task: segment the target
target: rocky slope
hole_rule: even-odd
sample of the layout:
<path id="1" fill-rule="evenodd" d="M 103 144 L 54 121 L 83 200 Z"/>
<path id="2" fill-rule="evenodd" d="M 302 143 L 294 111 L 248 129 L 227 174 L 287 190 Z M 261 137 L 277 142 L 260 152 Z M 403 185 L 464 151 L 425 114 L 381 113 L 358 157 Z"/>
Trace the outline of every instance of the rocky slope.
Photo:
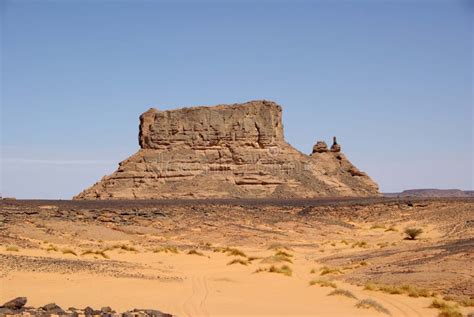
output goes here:
<path id="1" fill-rule="evenodd" d="M 151 199 L 174 198 L 272 198 L 340 196 L 371 196 L 378 195 L 378 186 L 364 173 L 351 164 L 341 152 L 341 147 L 334 138 L 333 144 L 329 150 L 326 143 L 320 141 L 314 146 L 312 155 L 305 155 L 294 148 L 285 141 L 282 122 L 282 108 L 274 102 L 266 101 L 253 101 L 241 104 L 186 108 L 168 111 L 159 111 L 152 108 L 140 116 L 139 142 L 141 149 L 129 158 L 119 164 L 118 170 L 82 192 L 74 199 Z"/>

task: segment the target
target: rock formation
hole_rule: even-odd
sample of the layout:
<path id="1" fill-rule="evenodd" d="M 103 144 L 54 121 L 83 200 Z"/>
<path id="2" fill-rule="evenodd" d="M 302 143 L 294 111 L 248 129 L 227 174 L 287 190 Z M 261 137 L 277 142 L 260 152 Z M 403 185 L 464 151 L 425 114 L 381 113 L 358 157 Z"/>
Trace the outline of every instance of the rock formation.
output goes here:
<path id="1" fill-rule="evenodd" d="M 301 153 L 286 142 L 284 138 L 282 120 L 282 108 L 274 102 L 266 101 L 253 101 L 242 104 L 221 105 L 210 107 L 196 107 L 165 111 L 150 109 L 141 115 L 140 120 L 139 138 L 140 150 L 129 158 L 119 164 L 118 170 L 76 196 L 75 199 L 150 199 L 173 198 L 274 198 L 340 196 L 369 196 L 378 195 L 378 187 L 366 174 L 359 171 L 340 152 L 340 147 L 335 140 L 330 152 L 324 142 L 316 144 L 310 156 Z"/>
<path id="2" fill-rule="evenodd" d="M 313 154 L 316 153 L 321 153 L 328 152 L 328 148 L 326 142 L 322 141 L 317 141 L 313 148 Z"/>
<path id="3" fill-rule="evenodd" d="M 341 147 L 337 142 L 336 137 L 333 137 L 333 143 L 330 150 L 332 151 L 330 152 L 339 152 L 341 151 Z"/>

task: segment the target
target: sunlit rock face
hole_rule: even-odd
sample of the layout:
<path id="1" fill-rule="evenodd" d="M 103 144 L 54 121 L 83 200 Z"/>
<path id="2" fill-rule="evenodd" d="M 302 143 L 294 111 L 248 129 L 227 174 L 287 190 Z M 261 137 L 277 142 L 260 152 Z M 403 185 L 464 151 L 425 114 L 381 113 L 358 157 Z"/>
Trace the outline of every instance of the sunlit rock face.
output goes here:
<path id="1" fill-rule="evenodd" d="M 305 155 L 294 148 L 285 141 L 282 122 L 282 107 L 273 102 L 263 100 L 231 105 L 220 105 L 209 107 L 195 107 L 164 111 L 151 108 L 140 116 L 139 140 L 140 150 L 120 164 L 116 171 L 76 196 L 75 199 L 148 199 L 181 198 L 306 198 L 334 196 L 371 196 L 378 195 L 378 186 L 364 173 L 351 164 L 340 151 L 340 144 L 336 149 L 326 150 L 321 142 L 310 155 Z"/>

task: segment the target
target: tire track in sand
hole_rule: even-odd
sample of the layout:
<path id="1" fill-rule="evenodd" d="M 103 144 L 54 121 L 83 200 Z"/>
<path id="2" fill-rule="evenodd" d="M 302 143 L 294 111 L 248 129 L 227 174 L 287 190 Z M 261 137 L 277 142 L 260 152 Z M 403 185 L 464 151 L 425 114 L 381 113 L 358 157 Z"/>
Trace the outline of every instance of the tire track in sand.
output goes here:
<path id="1" fill-rule="evenodd" d="M 192 291 L 190 296 L 186 299 L 182 305 L 182 309 L 185 316 L 190 317 L 198 317 L 200 316 L 205 317 L 209 316 L 206 305 L 206 301 L 208 297 L 209 290 L 206 276 L 199 275 L 191 277 Z"/>

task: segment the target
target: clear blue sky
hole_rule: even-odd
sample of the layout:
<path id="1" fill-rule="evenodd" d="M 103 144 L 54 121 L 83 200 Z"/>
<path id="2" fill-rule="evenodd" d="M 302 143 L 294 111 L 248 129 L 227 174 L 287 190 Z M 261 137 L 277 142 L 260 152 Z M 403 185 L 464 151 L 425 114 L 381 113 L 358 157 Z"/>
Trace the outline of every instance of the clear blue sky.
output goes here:
<path id="1" fill-rule="evenodd" d="M 152 106 L 162 110 L 185 106 L 241 102 L 256 99 L 274 100 L 283 106 L 286 139 L 299 150 L 309 153 L 316 140 L 327 140 L 336 135 L 349 159 L 379 182 L 382 191 L 389 192 L 412 188 L 473 188 L 473 1 L 224 1 L 218 2 L 182 1 L 2 1 L 0 6 L 2 23 L 2 128 L 2 195 L 23 198 L 69 198 L 116 169 L 117 163 L 138 150 L 138 116 Z"/>

